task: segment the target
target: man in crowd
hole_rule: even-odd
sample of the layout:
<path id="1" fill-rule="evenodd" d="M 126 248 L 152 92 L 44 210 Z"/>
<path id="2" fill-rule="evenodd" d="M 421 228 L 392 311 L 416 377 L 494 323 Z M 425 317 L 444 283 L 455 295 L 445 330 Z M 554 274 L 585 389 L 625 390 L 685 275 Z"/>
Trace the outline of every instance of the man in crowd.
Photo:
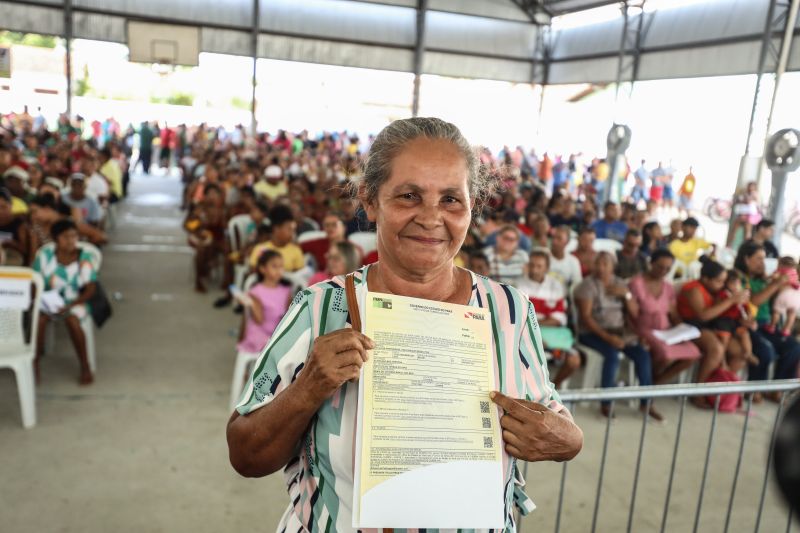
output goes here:
<path id="1" fill-rule="evenodd" d="M 604 218 L 596 221 L 591 225 L 595 232 L 597 238 L 604 239 L 610 239 L 622 242 L 628 230 L 627 224 L 620 221 L 620 208 L 615 202 L 607 202 L 604 206 Z"/>
<path id="2" fill-rule="evenodd" d="M 566 248 L 571 238 L 571 232 L 568 226 L 562 225 L 554 228 L 550 245 L 550 276 L 561 282 L 567 292 L 584 278 L 581 273 L 581 267 L 578 258 L 571 254 L 566 252 Z"/>
<path id="3" fill-rule="evenodd" d="M 102 212 L 100 206 L 96 200 L 86 194 L 86 176 L 81 173 L 76 173 L 71 175 L 69 182 L 70 186 L 69 193 L 64 195 L 62 199 L 63 203 L 78 211 L 82 221 L 96 226 L 100 224 L 102 217 Z"/>
<path id="4" fill-rule="evenodd" d="M 774 236 L 774 221 L 767 219 L 763 219 L 758 222 L 754 228 L 752 237 L 750 241 L 763 246 L 766 253 L 766 258 L 777 259 L 780 257 L 779 253 L 775 245 L 771 242 Z"/>
<path id="5" fill-rule="evenodd" d="M 647 259 L 641 251 L 642 237 L 641 232 L 635 229 L 629 229 L 623 242 L 623 249 L 616 251 L 617 259 L 617 263 L 615 267 L 615 275 L 625 280 L 627 280 L 647 270 Z"/>
<path id="6" fill-rule="evenodd" d="M 670 252 L 675 256 L 675 259 L 684 265 L 688 265 L 697 260 L 700 252 L 707 250 L 713 250 L 713 245 L 704 239 L 696 237 L 695 236 L 699 223 L 694 217 L 688 217 L 682 223 L 680 237 L 670 242 L 669 247 Z"/>

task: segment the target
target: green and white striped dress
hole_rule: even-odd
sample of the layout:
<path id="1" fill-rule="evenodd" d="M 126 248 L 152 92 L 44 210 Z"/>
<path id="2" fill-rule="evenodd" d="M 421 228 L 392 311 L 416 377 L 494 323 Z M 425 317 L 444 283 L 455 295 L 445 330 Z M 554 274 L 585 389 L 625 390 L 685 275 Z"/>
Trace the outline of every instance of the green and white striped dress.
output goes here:
<path id="1" fill-rule="evenodd" d="M 346 382 L 334 396 L 322 405 L 297 449 L 297 453 L 284 470 L 290 502 L 276 531 L 352 532 L 352 501 L 358 385 Z M 495 388 L 510 396 L 539 402 L 554 410 L 569 415 L 550 381 L 534 310 L 527 298 L 515 288 L 472 274 L 473 286 L 469 305 L 490 310 L 492 318 Z M 237 409 L 241 415 L 246 415 L 269 403 L 301 373 L 314 340 L 319 336 L 350 326 L 344 289 L 344 277 L 338 277 L 313 286 L 299 293 L 259 358 Z M 522 490 L 524 482 L 516 467 L 516 460 L 503 451 L 506 521 L 504 531 L 514 531 L 513 505 L 517 505 L 525 515 L 535 507 Z M 356 272 L 356 287 L 359 300 L 365 297 L 367 266 Z"/>

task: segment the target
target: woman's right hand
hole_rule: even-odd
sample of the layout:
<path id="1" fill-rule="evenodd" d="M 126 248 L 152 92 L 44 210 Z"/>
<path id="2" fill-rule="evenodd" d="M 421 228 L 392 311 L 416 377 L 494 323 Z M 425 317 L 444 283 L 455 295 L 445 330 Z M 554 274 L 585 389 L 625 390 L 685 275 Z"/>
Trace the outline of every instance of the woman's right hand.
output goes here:
<path id="1" fill-rule="evenodd" d="M 368 359 L 367 350 L 374 349 L 374 342 L 364 335 L 352 329 L 346 328 L 319 337 L 315 340 L 303 370 L 298 379 L 316 404 L 320 405 L 329 398 L 346 382 L 359 377 L 361 367 Z"/>

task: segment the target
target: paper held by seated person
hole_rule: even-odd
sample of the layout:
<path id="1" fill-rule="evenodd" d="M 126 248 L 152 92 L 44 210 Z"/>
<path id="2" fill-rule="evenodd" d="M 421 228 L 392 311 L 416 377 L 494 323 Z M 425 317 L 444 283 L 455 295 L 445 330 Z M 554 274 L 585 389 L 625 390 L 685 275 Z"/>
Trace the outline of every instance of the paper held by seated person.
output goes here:
<path id="1" fill-rule="evenodd" d="M 495 387 L 490 314 L 484 309 L 406 297 L 368 292 L 361 306 L 365 333 L 376 345 L 363 369 L 359 385 L 359 403 L 354 480 L 353 523 L 354 528 L 503 528 L 505 507 L 499 412 L 488 396 Z"/>

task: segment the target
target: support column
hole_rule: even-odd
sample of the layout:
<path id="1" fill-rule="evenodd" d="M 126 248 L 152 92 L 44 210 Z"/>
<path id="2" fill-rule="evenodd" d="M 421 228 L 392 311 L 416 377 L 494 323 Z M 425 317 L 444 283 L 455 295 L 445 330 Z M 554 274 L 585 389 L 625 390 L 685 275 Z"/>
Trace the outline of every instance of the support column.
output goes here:
<path id="1" fill-rule="evenodd" d="M 428 0 L 417 0 L 416 36 L 413 71 L 414 71 L 413 100 L 412 98 L 412 116 L 417 118 L 419 110 L 420 90 L 422 69 L 425 46 L 425 22 Z"/>
<path id="2" fill-rule="evenodd" d="M 538 140 L 541 130 L 545 93 L 546 88 L 549 83 L 549 73 L 552 54 L 551 31 L 551 26 L 549 25 L 541 25 L 537 27 L 536 48 L 535 46 L 532 74 L 532 83 L 535 84 L 539 79 L 541 84 L 541 90 L 538 109 L 536 136 Z"/>
<path id="3" fill-rule="evenodd" d="M 66 96 L 66 114 L 71 120 L 72 116 L 72 69 L 71 44 L 73 33 L 72 4 L 72 0 L 64 0 L 64 19 L 63 23 L 64 27 L 65 51 Z"/>
<path id="4" fill-rule="evenodd" d="M 255 137 L 257 130 L 256 107 L 257 68 L 258 52 L 258 41 L 260 21 L 260 0 L 253 0 L 253 15 L 251 39 L 251 51 L 253 63 L 252 80 L 251 107 L 251 135 Z"/>
<path id="5" fill-rule="evenodd" d="M 793 34 L 793 25 L 788 27 L 788 19 L 791 15 L 792 9 L 797 14 L 797 0 L 792 0 L 792 4 L 785 4 L 776 0 L 770 0 L 768 6 L 758 63 L 756 81 L 744 154 L 741 158 L 735 191 L 739 191 L 750 181 L 760 182 L 762 177 L 763 155 L 751 156 L 750 154 L 755 142 L 753 138 L 763 78 L 766 71 L 767 58 L 771 56 L 776 66 L 776 78 L 770 106 L 770 119 L 780 78 L 777 72 L 780 68 L 781 62 L 787 60 Z M 783 31 L 783 39 L 780 53 L 777 58 L 774 53 L 772 43 L 773 35 L 778 31 Z M 730 246 L 735 245 L 736 236 L 732 231 L 735 216 L 732 212 L 726 244 Z M 765 137 L 769 138 L 771 124 L 769 124 Z M 758 143 L 762 145 L 767 140 L 759 140 Z"/>

